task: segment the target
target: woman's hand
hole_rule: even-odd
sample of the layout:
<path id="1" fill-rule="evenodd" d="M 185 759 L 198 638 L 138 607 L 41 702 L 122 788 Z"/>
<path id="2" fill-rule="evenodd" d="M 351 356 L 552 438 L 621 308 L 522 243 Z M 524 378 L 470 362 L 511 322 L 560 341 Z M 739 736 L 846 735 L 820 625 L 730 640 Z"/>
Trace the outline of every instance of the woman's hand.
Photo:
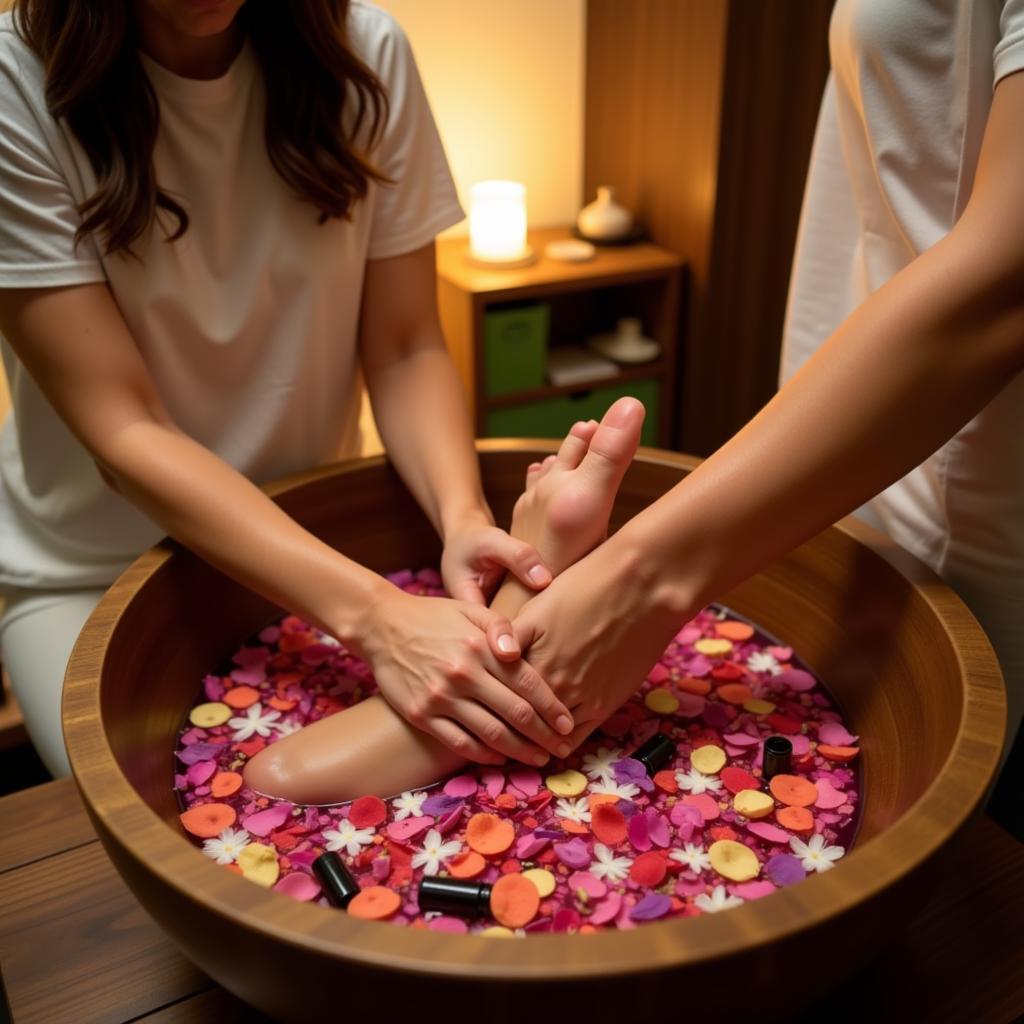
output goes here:
<path id="1" fill-rule="evenodd" d="M 510 572 L 526 586 L 533 590 L 542 589 L 551 582 L 552 575 L 535 548 L 526 542 L 514 538 L 481 516 L 447 530 L 441 565 L 441 574 L 449 594 L 455 599 L 485 605 L 493 595 L 506 572 Z"/>
<path id="2" fill-rule="evenodd" d="M 500 630 L 512 634 L 508 621 L 481 606 L 457 600 L 411 596 L 394 587 L 380 598 L 368 617 L 374 622 L 357 651 L 368 661 L 384 697 L 409 722 L 467 760 L 496 764 L 510 758 L 538 766 L 546 762 L 550 753 L 562 756 L 567 752 L 565 736 L 572 729 L 572 717 L 534 668 L 521 659 L 506 666 L 488 649 L 488 633 Z"/>
<path id="3" fill-rule="evenodd" d="M 526 604 L 513 623 L 526 656 L 572 713 L 576 724 L 568 742 L 575 748 L 638 689 L 677 631 L 692 612 L 668 606 L 658 579 L 642 557 L 636 557 L 615 537 L 560 574 L 550 586 Z"/>

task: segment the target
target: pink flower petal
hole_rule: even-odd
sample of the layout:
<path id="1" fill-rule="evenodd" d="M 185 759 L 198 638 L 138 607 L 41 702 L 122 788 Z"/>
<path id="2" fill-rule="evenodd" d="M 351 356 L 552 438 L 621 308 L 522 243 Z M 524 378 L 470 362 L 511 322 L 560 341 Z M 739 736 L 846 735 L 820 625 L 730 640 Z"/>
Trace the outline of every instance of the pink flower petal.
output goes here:
<path id="1" fill-rule="evenodd" d="M 646 819 L 642 814 L 634 814 L 629 819 L 627 831 L 630 843 L 638 852 L 645 852 L 651 849 L 652 844 Z"/>
<path id="2" fill-rule="evenodd" d="M 764 822 L 751 821 L 746 825 L 747 830 L 753 834 L 769 842 L 787 845 L 789 844 L 790 834 L 784 830 L 771 824 Z"/>
<path id="3" fill-rule="evenodd" d="M 392 822 L 386 828 L 388 837 L 398 842 L 406 842 L 424 833 L 435 824 L 432 816 L 419 816 Z"/>
<path id="4" fill-rule="evenodd" d="M 496 768 L 492 767 L 485 767 L 480 770 L 481 777 L 488 795 L 492 800 L 502 792 L 505 784 L 505 777 L 503 772 Z"/>
<path id="5" fill-rule="evenodd" d="M 528 798 L 536 794 L 540 787 L 542 780 L 540 773 L 533 768 L 523 767 L 517 767 L 510 770 L 508 774 L 509 781 Z"/>
<path id="6" fill-rule="evenodd" d="M 214 773 L 217 769 L 217 762 L 213 760 L 202 760 L 189 765 L 186 774 L 188 783 L 193 786 L 199 786 L 206 782 Z"/>
<path id="7" fill-rule="evenodd" d="M 608 890 L 606 883 L 589 872 L 585 871 L 576 871 L 570 876 L 568 882 L 569 888 L 573 893 L 580 889 L 584 890 L 591 899 L 600 900 L 607 894 Z"/>
<path id="8" fill-rule="evenodd" d="M 261 837 L 265 837 L 274 829 L 279 827 L 289 818 L 293 805 L 289 803 L 281 803 L 268 808 L 262 811 L 247 816 L 242 819 L 243 827 L 252 834 Z"/>
<path id="9" fill-rule="evenodd" d="M 306 902 L 315 899 L 321 893 L 321 888 L 317 881 L 310 876 L 300 872 L 292 872 L 279 880 L 273 887 L 274 891 L 283 893 L 294 899 Z"/>
<path id="10" fill-rule="evenodd" d="M 847 798 L 845 793 L 836 790 L 828 779 L 822 778 L 815 782 L 818 794 L 813 806 L 826 810 L 832 810 L 839 807 L 845 803 Z"/>
<path id="11" fill-rule="evenodd" d="M 745 900 L 755 900 L 772 894 L 777 890 L 775 885 L 768 881 L 760 880 L 728 886 L 728 892 Z"/>
<path id="12" fill-rule="evenodd" d="M 622 907 L 622 896 L 618 893 L 613 891 L 597 904 L 588 919 L 591 924 L 598 925 L 604 924 L 616 918 Z"/>
<path id="13" fill-rule="evenodd" d="M 700 715 L 704 712 L 706 705 L 706 701 L 704 697 L 684 691 L 679 691 L 675 695 L 679 703 L 679 707 L 676 713 L 683 717 L 695 717 Z"/>
<path id="14" fill-rule="evenodd" d="M 475 775 L 467 773 L 450 779 L 445 783 L 443 789 L 444 793 L 450 796 L 461 798 L 468 798 L 476 794 L 478 784 Z"/>
<path id="15" fill-rule="evenodd" d="M 801 669 L 790 668 L 783 671 L 769 679 L 769 685 L 774 689 L 788 688 L 797 692 L 809 691 L 815 687 L 816 681 L 813 675 Z"/>
<path id="16" fill-rule="evenodd" d="M 664 815 L 660 814 L 653 808 L 648 808 L 644 813 L 651 840 L 656 845 L 662 848 L 667 848 L 671 840 L 667 822 Z"/>
<path id="17" fill-rule="evenodd" d="M 859 737 L 852 734 L 839 723 L 831 722 L 825 722 L 819 727 L 818 734 L 819 742 L 833 746 L 853 746 L 857 744 Z"/>

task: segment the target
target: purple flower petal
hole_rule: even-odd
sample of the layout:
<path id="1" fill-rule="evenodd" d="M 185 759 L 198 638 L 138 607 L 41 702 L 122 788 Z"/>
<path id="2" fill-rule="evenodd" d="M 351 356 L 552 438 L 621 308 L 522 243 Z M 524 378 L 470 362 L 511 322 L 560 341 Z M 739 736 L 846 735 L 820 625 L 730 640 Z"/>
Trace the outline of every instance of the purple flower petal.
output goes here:
<path id="1" fill-rule="evenodd" d="M 645 766 L 639 761 L 630 757 L 625 757 L 612 764 L 614 779 L 621 784 L 633 783 L 646 792 L 651 792 L 655 787 L 647 772 Z"/>
<path id="2" fill-rule="evenodd" d="M 222 745 L 200 742 L 188 746 L 183 749 L 176 751 L 176 755 L 181 762 L 187 765 L 192 765 L 200 761 L 214 759 L 223 749 Z"/>
<path id="3" fill-rule="evenodd" d="M 423 813 L 437 817 L 446 815 L 457 808 L 461 808 L 464 799 L 442 793 L 438 793 L 427 798 L 422 805 Z"/>
<path id="4" fill-rule="evenodd" d="M 779 886 L 791 885 L 804 880 L 806 876 L 806 872 L 799 859 L 790 854 L 779 854 L 770 858 L 765 865 L 764 874 L 774 883 Z"/>
<path id="5" fill-rule="evenodd" d="M 629 913 L 629 917 L 635 921 L 645 921 L 654 920 L 663 916 L 670 911 L 672 904 L 671 898 L 661 893 L 649 893 L 633 906 Z"/>
<path id="6" fill-rule="evenodd" d="M 581 869 L 589 866 L 591 862 L 591 856 L 586 844 L 581 838 L 577 837 L 567 842 L 553 845 L 553 850 L 560 861 L 567 866 L 576 869 Z"/>

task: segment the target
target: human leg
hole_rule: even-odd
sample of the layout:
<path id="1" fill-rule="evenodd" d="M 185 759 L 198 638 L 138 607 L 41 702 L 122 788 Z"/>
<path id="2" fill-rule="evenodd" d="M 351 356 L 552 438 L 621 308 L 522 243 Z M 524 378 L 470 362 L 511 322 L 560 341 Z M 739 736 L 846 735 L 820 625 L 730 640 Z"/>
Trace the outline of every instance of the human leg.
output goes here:
<path id="1" fill-rule="evenodd" d="M 272 744 L 249 762 L 245 770 L 246 783 L 257 791 L 303 803 L 335 803 L 371 792 L 386 795 L 427 784 L 466 763 L 444 746 L 414 728 L 377 695 L 340 714 L 322 720 Z M 576 424 L 555 455 L 529 468 L 525 492 L 515 507 L 510 534 L 533 544 L 555 574 L 583 556 L 604 538 L 616 492 L 638 446 L 644 408 L 633 399 L 619 399 L 600 423 Z M 532 592 L 510 578 L 496 596 L 491 606 L 511 618 Z"/>
<path id="2" fill-rule="evenodd" d="M 26 729 L 35 748 L 50 773 L 57 778 L 70 773 L 61 724 L 61 695 L 67 662 L 81 628 L 104 593 L 103 589 L 42 592 L 19 589 L 8 599 L 0 623 L 0 650 L 13 691 L 24 716 Z"/>

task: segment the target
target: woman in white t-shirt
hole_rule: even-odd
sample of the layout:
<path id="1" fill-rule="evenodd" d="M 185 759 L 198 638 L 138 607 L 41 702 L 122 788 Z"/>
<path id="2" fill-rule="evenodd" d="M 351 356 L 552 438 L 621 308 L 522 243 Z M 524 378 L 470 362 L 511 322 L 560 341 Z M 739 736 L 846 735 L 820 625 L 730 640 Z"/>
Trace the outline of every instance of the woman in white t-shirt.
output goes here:
<path id="1" fill-rule="evenodd" d="M 533 548 L 496 529 L 483 497 L 468 418 L 436 316 L 433 238 L 462 215 L 409 45 L 391 17 L 362 0 L 287 3 L 234 0 L 112 0 L 101 5 L 19 0 L 0 20 L 0 332 L 14 407 L 0 434 L 0 593 L 7 601 L 0 631 L 4 660 L 33 740 L 54 775 L 68 770 L 59 727 L 59 693 L 70 645 L 104 587 L 140 552 L 167 532 L 230 574 L 347 643 L 369 661 L 386 697 L 418 726 L 461 754 L 487 762 L 510 755 L 539 764 L 572 723 L 564 707 L 519 656 L 508 621 L 483 606 L 484 592 L 505 568 L 535 588 L 551 578 Z M 254 484 L 358 452 L 358 409 L 364 378 L 387 452 L 444 541 L 443 576 L 456 601 L 412 598 L 313 538 L 266 498 Z M 516 690 L 529 694 L 532 716 L 511 729 L 505 721 L 524 709 Z"/>

